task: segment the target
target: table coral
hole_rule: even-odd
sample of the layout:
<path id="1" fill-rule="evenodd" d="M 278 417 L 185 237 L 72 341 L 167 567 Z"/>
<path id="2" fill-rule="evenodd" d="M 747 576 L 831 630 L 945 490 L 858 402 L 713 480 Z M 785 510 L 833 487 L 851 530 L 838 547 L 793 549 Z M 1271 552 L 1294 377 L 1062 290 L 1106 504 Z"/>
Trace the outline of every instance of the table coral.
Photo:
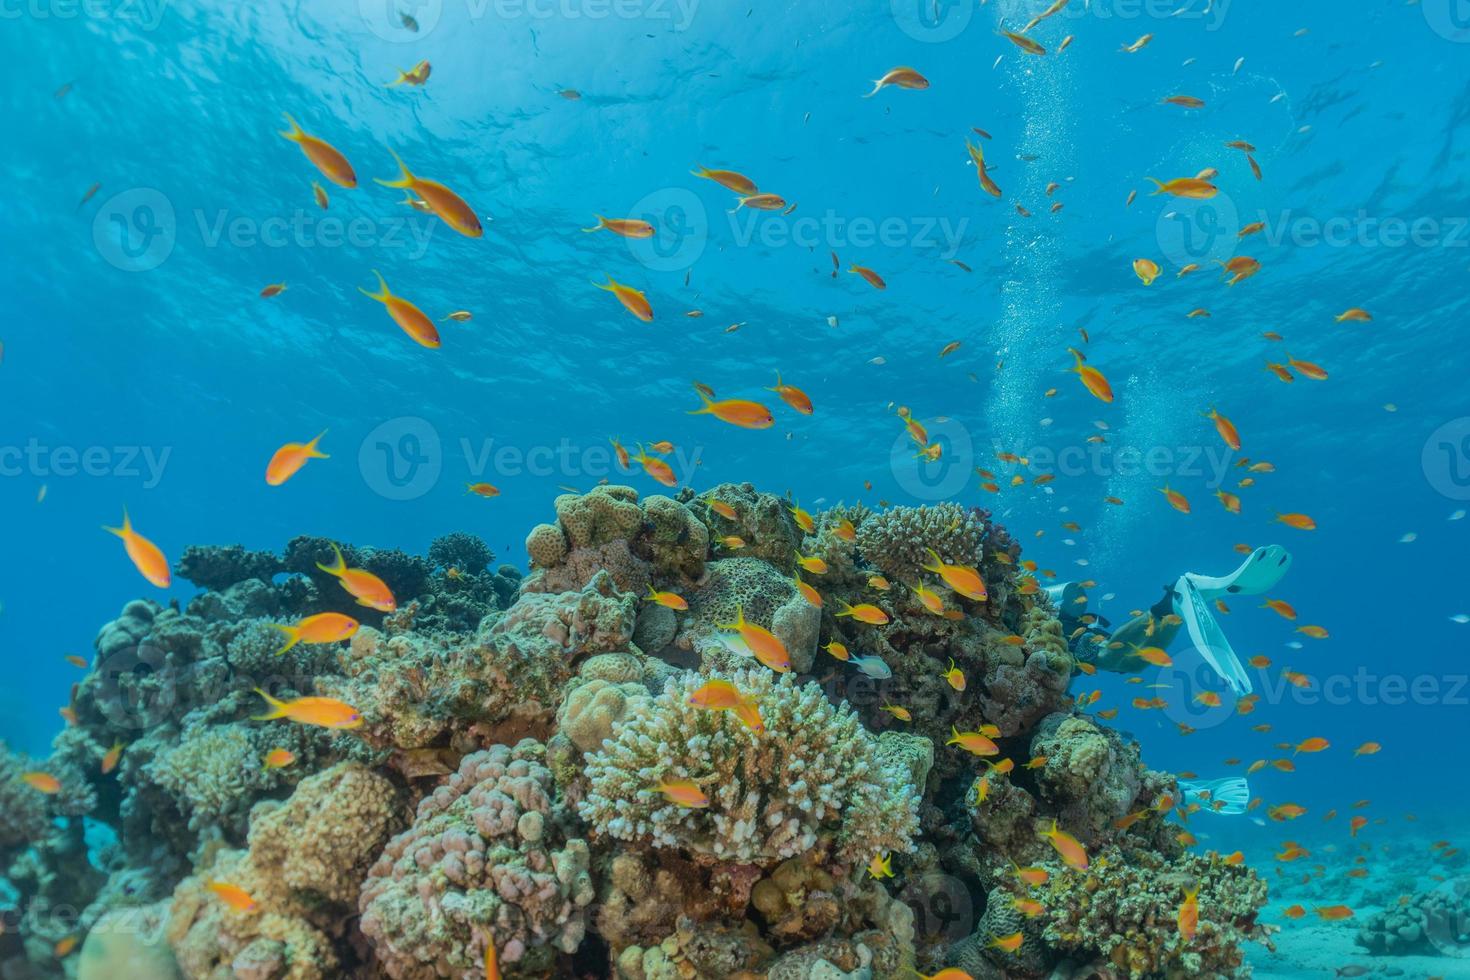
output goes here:
<path id="1" fill-rule="evenodd" d="M 612 740 L 586 760 L 588 791 L 578 810 L 598 832 L 618 839 L 680 849 L 715 860 L 771 865 L 813 848 L 821 837 L 833 837 L 839 860 L 864 864 L 876 853 L 908 850 L 916 824 L 915 792 L 908 771 L 883 767 L 874 738 L 862 727 L 849 705 L 831 705 L 817 685 L 799 685 L 790 677 L 759 668 L 727 675 L 759 708 L 766 730 L 755 734 L 727 712 L 713 712 L 688 705 L 689 695 L 709 678 L 692 672 L 669 681 L 659 698 L 615 727 Z M 692 779 L 702 785 L 712 801 L 707 809 L 690 810 L 668 802 L 652 787 L 664 778 Z"/>
<path id="2" fill-rule="evenodd" d="M 526 739 L 515 746 L 497 745 L 463 758 L 459 770 L 420 803 L 412 827 L 390 841 L 371 869 L 360 894 L 361 932 L 371 941 L 378 966 L 397 980 L 426 980 L 469 970 L 483 960 L 486 938 L 494 940 L 503 966 L 520 964 L 523 970 L 547 969 L 558 953 L 571 953 L 581 942 L 593 893 L 587 844 L 563 832 L 563 816 L 553 796 L 552 773 L 544 766 L 545 748 L 538 743 Z"/>

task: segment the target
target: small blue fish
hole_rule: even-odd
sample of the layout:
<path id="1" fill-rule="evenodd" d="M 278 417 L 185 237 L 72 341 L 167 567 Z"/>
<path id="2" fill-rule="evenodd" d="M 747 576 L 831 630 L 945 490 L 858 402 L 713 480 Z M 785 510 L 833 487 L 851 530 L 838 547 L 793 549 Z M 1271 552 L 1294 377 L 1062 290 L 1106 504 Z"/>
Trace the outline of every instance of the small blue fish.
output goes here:
<path id="1" fill-rule="evenodd" d="M 879 656 L 854 656 L 850 658 L 850 663 L 866 675 L 875 679 L 883 680 L 891 678 L 892 674 L 891 669 Z"/>

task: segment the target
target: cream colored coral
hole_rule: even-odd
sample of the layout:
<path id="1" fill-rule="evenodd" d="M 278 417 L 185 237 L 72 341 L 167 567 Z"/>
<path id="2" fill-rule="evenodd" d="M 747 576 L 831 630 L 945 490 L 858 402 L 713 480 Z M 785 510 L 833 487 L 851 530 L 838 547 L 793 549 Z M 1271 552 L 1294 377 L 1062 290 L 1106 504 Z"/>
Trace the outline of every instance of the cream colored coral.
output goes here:
<path id="1" fill-rule="evenodd" d="M 908 771 L 884 767 L 873 739 L 847 704 L 832 705 L 816 684 L 797 685 L 791 677 L 760 668 L 727 675 L 759 708 L 766 730 L 755 734 L 727 712 L 713 712 L 688 705 L 690 694 L 710 678 L 691 672 L 669 681 L 662 695 L 614 729 L 613 739 L 587 758 L 588 791 L 578 810 L 597 830 L 615 838 L 686 850 L 724 860 L 770 865 L 814 847 L 820 837 L 832 837 L 840 860 L 865 863 L 877 852 L 908 851 L 917 825 L 917 796 Z M 707 809 L 691 809 L 669 803 L 654 787 L 662 779 L 690 779 L 700 784 L 711 801 Z"/>

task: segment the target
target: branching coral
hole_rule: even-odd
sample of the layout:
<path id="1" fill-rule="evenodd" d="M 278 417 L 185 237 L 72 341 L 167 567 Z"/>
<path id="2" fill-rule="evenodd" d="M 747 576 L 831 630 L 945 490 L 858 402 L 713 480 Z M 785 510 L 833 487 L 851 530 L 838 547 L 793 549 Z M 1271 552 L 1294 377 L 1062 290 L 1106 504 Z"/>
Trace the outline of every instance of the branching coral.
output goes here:
<path id="1" fill-rule="evenodd" d="M 691 672 L 669 682 L 655 702 L 615 727 L 612 741 L 587 758 L 588 793 L 578 809 L 597 831 L 614 838 L 676 848 L 714 860 L 770 865 L 810 849 L 826 836 L 832 838 L 840 861 L 865 863 L 877 853 L 908 850 L 916 824 L 915 792 L 909 771 L 883 767 L 874 738 L 865 731 L 848 705 L 833 706 L 816 685 L 797 685 L 791 677 L 760 669 L 737 672 L 729 677 L 758 707 L 766 726 L 763 733 L 752 732 L 727 712 L 713 712 L 688 705 L 688 697 L 709 678 Z M 702 785 L 711 802 L 707 809 L 688 809 L 668 802 L 654 787 L 662 779 L 690 779 Z"/>
<path id="2" fill-rule="evenodd" d="M 916 507 L 893 507 L 869 516 L 858 529 L 858 545 L 865 559 L 891 579 L 911 584 L 923 576 L 922 566 L 932 564 L 933 560 L 927 549 L 935 549 L 945 561 L 967 565 L 979 565 L 985 533 L 985 521 L 973 511 L 951 502 Z"/>
<path id="3" fill-rule="evenodd" d="M 580 943 L 586 930 L 586 909 L 593 897 L 588 848 L 584 841 L 566 836 L 553 794 L 552 774 L 544 765 L 545 749 L 538 743 L 526 739 L 514 747 L 501 745 L 464 757 L 458 771 L 420 803 L 412 827 L 391 840 L 371 869 L 360 894 L 361 930 L 373 945 L 377 963 L 396 980 L 423 980 L 470 971 L 483 960 L 486 940 L 494 940 L 502 965 L 521 964 L 522 970 L 544 970 L 559 952 L 572 952 Z"/>

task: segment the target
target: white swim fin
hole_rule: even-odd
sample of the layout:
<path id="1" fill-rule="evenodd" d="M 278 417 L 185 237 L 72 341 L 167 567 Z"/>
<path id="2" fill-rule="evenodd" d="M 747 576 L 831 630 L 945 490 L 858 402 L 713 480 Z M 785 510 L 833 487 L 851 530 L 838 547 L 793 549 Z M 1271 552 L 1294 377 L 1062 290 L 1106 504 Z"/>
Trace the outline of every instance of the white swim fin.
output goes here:
<path id="1" fill-rule="evenodd" d="M 1189 637 L 1204 659 L 1238 696 L 1250 693 L 1253 688 L 1244 667 L 1212 614 L 1208 603 L 1194 584 L 1192 575 L 1186 573 L 1176 583 L 1176 611 L 1182 618 Z"/>
<path id="2" fill-rule="evenodd" d="M 1199 803 L 1201 812 L 1210 812 L 1225 815 L 1245 814 L 1250 798 L 1249 785 L 1244 777 L 1227 777 L 1208 781 L 1193 781 L 1179 780 L 1179 785 L 1182 790 L 1185 804 Z M 1218 809 L 1213 804 L 1217 802 L 1224 802 Z"/>
<path id="3" fill-rule="evenodd" d="M 1229 595 L 1254 595 L 1266 592 L 1277 584 L 1290 568 L 1292 559 L 1290 553 L 1281 545 L 1271 545 L 1255 549 L 1237 569 L 1225 576 L 1212 577 L 1191 573 L 1185 575 L 1205 599 L 1211 600 Z"/>

